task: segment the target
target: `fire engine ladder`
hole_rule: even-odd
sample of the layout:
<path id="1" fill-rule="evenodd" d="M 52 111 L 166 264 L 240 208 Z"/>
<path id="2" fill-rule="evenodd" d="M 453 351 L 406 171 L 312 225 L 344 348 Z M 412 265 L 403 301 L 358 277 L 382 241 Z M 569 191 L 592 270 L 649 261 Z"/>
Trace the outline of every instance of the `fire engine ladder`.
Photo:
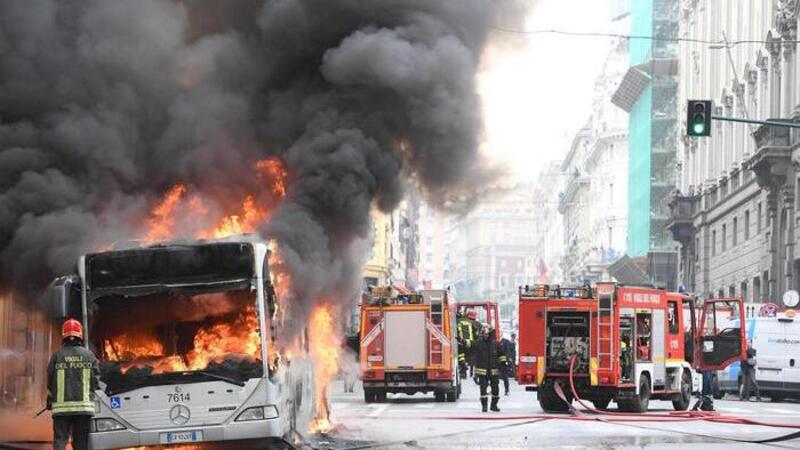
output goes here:
<path id="1" fill-rule="evenodd" d="M 429 364 L 433 364 L 435 354 L 439 356 L 438 361 L 442 364 L 444 360 L 443 350 L 443 346 L 440 341 L 438 345 L 434 345 L 439 339 L 436 334 L 443 334 L 443 305 L 442 298 L 433 298 L 433 296 L 429 298 L 430 300 L 430 321 L 429 325 L 431 328 L 429 331 Z"/>
<path id="2" fill-rule="evenodd" d="M 598 301 L 597 329 L 598 351 L 598 368 L 602 370 L 612 370 L 614 358 L 614 325 L 613 302 L 613 296 L 601 296 Z"/>

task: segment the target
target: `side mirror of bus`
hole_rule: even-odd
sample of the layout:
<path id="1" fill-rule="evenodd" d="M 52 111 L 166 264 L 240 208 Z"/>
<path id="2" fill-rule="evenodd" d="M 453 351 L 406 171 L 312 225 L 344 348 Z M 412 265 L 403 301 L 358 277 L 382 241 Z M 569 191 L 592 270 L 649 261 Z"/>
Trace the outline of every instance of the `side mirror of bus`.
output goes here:
<path id="1" fill-rule="evenodd" d="M 723 369 L 732 363 L 746 358 L 746 331 L 743 325 L 744 311 L 744 304 L 741 298 L 727 299 L 708 299 L 704 300 L 696 336 L 695 349 L 695 360 L 697 369 L 703 371 L 711 371 Z"/>
<path id="2" fill-rule="evenodd" d="M 70 317 L 78 317 L 76 309 L 79 309 L 80 302 L 79 298 L 80 278 L 74 275 L 58 277 L 49 285 L 45 294 L 47 309 L 52 319 L 60 321 Z"/>

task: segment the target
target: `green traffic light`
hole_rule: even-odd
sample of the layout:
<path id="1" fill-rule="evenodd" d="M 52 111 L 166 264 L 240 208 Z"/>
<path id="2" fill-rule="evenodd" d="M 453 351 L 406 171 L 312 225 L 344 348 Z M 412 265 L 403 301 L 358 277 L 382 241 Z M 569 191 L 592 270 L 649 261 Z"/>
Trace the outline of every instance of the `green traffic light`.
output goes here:
<path id="1" fill-rule="evenodd" d="M 705 131 L 705 127 L 703 123 L 697 123 L 693 124 L 693 132 L 697 135 L 701 135 Z"/>

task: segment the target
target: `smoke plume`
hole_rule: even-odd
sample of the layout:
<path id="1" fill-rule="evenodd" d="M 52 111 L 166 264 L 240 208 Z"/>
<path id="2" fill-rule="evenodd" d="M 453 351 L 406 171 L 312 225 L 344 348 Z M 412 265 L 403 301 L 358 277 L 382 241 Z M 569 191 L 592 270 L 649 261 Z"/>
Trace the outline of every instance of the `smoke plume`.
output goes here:
<path id="1" fill-rule="evenodd" d="M 254 162 L 267 156 L 281 159 L 288 173 L 288 195 L 260 231 L 278 241 L 287 271 L 297 278 L 292 295 L 302 311 L 318 298 L 350 295 L 358 279 L 371 227 L 370 209 L 392 210 L 402 198 L 408 180 L 418 185 L 428 202 L 449 209 L 468 202 L 492 175 L 477 155 L 483 126 L 474 78 L 490 24 L 513 6 L 494 0 L 363 0 L 179 1 L 38 0 L 34 2 L 0 2 L 0 182 L 0 274 L 16 290 L 38 290 L 55 275 L 73 271 L 77 256 L 113 242 L 141 236 L 141 224 L 151 206 L 176 183 L 185 183 L 217 202 L 219 208 L 259 188 L 257 179 L 250 176 Z"/>

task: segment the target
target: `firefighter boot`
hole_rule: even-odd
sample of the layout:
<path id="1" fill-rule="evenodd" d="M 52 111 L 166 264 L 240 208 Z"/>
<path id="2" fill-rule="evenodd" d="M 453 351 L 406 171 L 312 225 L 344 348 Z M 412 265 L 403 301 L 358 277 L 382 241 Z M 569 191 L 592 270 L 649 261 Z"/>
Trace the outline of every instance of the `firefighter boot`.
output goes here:
<path id="1" fill-rule="evenodd" d="M 498 412 L 500 412 L 500 409 L 498 407 L 498 402 L 499 398 L 495 396 L 492 397 L 491 406 L 491 411 Z"/>
<path id="2" fill-rule="evenodd" d="M 481 402 L 482 408 L 482 412 L 487 412 L 487 405 L 488 401 L 487 398 L 483 397 L 482 396 L 480 400 Z"/>

